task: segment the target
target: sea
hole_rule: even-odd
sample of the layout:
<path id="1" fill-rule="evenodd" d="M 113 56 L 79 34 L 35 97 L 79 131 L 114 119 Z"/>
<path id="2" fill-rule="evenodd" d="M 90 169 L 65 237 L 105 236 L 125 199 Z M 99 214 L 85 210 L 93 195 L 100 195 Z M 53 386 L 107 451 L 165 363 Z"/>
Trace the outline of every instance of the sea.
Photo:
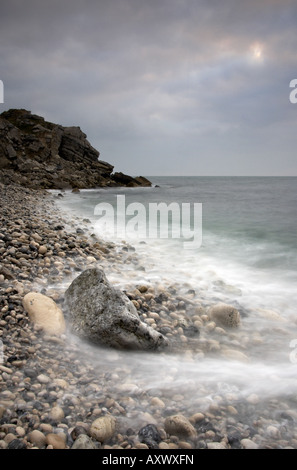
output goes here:
<path id="1" fill-rule="evenodd" d="M 297 405 L 297 177 L 185 177 L 147 176 L 153 187 L 121 188 L 117 187 L 82 190 L 78 193 L 65 191 L 57 203 L 71 218 L 90 221 L 89 231 L 120 246 L 123 242 L 134 248 L 139 260 L 138 266 L 132 263 L 116 268 L 105 265 L 106 275 L 115 286 L 123 290 L 142 284 L 175 287 L 176 295 L 182 296 L 192 292 L 192 301 L 205 308 L 216 303 L 226 303 L 235 306 L 241 314 L 241 325 L 236 331 L 221 337 L 229 349 L 241 351 L 243 356 L 225 357 L 219 353 L 204 357 L 173 352 L 166 355 L 127 353 L 126 360 L 131 365 L 130 382 L 137 383 L 151 393 L 155 390 L 164 395 L 183 396 L 183 414 L 194 413 L 195 407 L 190 405 L 195 395 L 201 409 L 233 396 L 247 403 L 263 399 L 275 403 L 273 419 L 284 410 L 294 410 Z M 174 215 L 170 210 L 157 218 L 153 209 L 162 202 L 164 207 L 177 209 Z M 121 220 L 119 234 L 116 229 Z M 195 239 L 196 243 L 185 243 Z M 168 213 L 168 221 L 163 217 Z"/>

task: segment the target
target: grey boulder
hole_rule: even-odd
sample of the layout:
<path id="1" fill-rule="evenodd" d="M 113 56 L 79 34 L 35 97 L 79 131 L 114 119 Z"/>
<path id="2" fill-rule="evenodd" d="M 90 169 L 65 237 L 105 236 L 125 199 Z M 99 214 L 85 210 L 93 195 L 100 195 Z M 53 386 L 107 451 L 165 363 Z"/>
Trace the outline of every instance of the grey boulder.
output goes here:
<path id="1" fill-rule="evenodd" d="M 123 292 L 114 288 L 107 279 L 103 270 L 98 268 L 92 268 L 84 271 L 73 281 L 65 293 L 64 302 L 64 310 L 73 333 L 82 338 L 97 344 L 113 347 L 119 349 L 156 350 L 166 347 L 168 343 L 167 339 L 160 333 L 141 321 L 134 305 Z"/>

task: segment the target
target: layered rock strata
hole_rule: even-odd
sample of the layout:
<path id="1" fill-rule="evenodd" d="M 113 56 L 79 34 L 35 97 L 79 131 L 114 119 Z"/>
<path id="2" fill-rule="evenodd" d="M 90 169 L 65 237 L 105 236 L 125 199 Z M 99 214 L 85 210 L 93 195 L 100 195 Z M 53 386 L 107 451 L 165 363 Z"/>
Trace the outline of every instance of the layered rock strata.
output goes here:
<path id="1" fill-rule="evenodd" d="M 7 184 L 16 183 L 28 188 L 41 189 L 93 188 L 108 186 L 150 186 L 151 184 L 145 177 L 134 178 L 122 173 L 113 173 L 114 168 L 111 164 L 99 159 L 100 154 L 89 142 L 85 133 L 78 127 L 66 127 L 46 121 L 43 117 L 33 114 L 29 111 L 22 109 L 12 109 L 0 114 L 0 182 Z"/>

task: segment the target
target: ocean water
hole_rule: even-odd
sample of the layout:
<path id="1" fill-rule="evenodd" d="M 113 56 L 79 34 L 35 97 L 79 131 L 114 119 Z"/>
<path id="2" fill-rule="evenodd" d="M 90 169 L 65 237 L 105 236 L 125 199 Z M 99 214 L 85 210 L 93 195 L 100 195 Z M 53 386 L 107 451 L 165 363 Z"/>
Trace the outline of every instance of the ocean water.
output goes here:
<path id="1" fill-rule="evenodd" d="M 240 329 L 229 337 L 222 337 L 226 347 L 244 352 L 248 361 L 226 358 L 219 354 L 201 359 L 192 355 L 189 359 L 179 353 L 163 356 L 128 353 L 126 359 L 132 370 L 130 380 L 141 383 L 142 388 L 187 395 L 194 396 L 202 401 L 207 397 L 208 403 L 227 394 L 235 393 L 244 399 L 254 393 L 259 397 L 278 400 L 281 407 L 291 408 L 297 389 L 297 192 L 297 177 L 148 177 L 153 183 L 153 188 L 112 188 L 93 190 L 83 190 L 76 194 L 66 191 L 59 201 L 61 207 L 69 216 L 89 219 L 92 223 L 90 231 L 120 245 L 124 235 L 137 252 L 140 266 L 128 264 L 115 269 L 107 263 L 104 267 L 108 278 L 114 285 L 122 289 L 141 283 L 176 287 L 178 295 L 185 295 L 189 290 L 195 292 L 192 301 L 205 307 L 220 302 L 232 304 L 239 309 L 242 319 Z M 184 249 L 185 238 L 172 238 L 170 230 L 167 238 L 150 238 L 136 231 L 129 236 L 122 232 L 119 238 L 115 232 L 118 196 L 124 196 L 125 207 L 137 203 L 136 208 L 142 207 L 145 221 L 147 231 L 149 224 L 156 223 L 160 229 L 159 220 L 149 218 L 150 204 L 159 203 L 182 205 L 188 203 L 193 215 L 194 202 L 202 206 L 201 228 L 201 245 L 191 249 Z M 105 212 L 105 232 L 99 222 L 100 218 L 96 209 L 101 203 L 110 204 L 114 209 L 114 214 Z M 169 221 L 169 227 L 173 226 L 179 231 L 182 223 L 181 219 Z M 196 227 L 192 216 L 192 231 Z"/>

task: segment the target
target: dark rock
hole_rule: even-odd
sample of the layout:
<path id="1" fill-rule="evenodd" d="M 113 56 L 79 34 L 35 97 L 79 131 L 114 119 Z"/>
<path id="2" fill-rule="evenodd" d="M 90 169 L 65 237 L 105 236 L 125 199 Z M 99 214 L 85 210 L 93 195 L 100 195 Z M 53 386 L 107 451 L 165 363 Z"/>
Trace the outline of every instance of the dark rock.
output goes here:
<path id="1" fill-rule="evenodd" d="M 3 275 L 5 279 L 12 280 L 14 279 L 14 275 L 13 274 L 10 270 L 5 267 L 1 265 L 0 266 L 0 274 L 2 274 Z"/>
<path id="2" fill-rule="evenodd" d="M 98 442 L 94 442 L 90 437 L 85 434 L 80 434 L 72 446 L 71 449 L 96 449 L 101 447 L 101 444 Z"/>
<path id="3" fill-rule="evenodd" d="M 117 172 L 113 174 L 113 180 L 120 185 L 131 187 L 144 186 L 151 186 L 151 182 L 145 178 L 143 177 L 138 177 L 134 178 L 121 172 Z"/>
<path id="4" fill-rule="evenodd" d="M 24 441 L 17 439 L 13 439 L 15 440 L 10 441 L 7 448 L 10 449 L 27 449 L 26 443 Z"/>
<path id="5" fill-rule="evenodd" d="M 159 432 L 157 428 L 154 424 L 149 424 L 140 429 L 138 433 L 139 438 L 140 442 L 144 443 L 151 449 L 157 449 L 159 448 L 158 444 L 160 443 L 162 439 Z"/>
<path id="6" fill-rule="evenodd" d="M 163 335 L 141 321 L 135 307 L 125 294 L 111 286 L 102 270 L 97 268 L 86 270 L 74 280 L 65 293 L 65 313 L 74 334 L 98 344 L 109 346 L 121 349 L 156 350 L 167 346 L 167 340 Z"/>
<path id="7" fill-rule="evenodd" d="M 0 114 L 0 181 L 7 185 L 16 183 L 29 188 L 60 189 L 74 188 L 78 191 L 83 188 L 91 188 L 103 186 L 151 186 L 150 182 L 144 177 L 133 178 L 122 173 L 113 173 L 113 165 L 99 159 L 99 152 L 91 146 L 85 133 L 78 127 L 64 127 L 60 125 L 45 121 L 43 117 L 35 115 L 24 109 L 12 109 Z"/>
<path id="8" fill-rule="evenodd" d="M 152 183 L 146 178 L 142 176 L 138 176 L 140 177 L 136 177 L 135 180 L 142 186 L 151 187 L 152 185 Z"/>
<path id="9" fill-rule="evenodd" d="M 122 173 L 123 172 L 115 172 L 113 176 L 113 180 L 120 185 L 131 186 L 129 187 L 138 186 L 138 184 L 133 177 L 127 175 Z"/>
<path id="10" fill-rule="evenodd" d="M 25 368 L 24 371 L 24 373 L 27 377 L 34 378 L 38 375 L 38 371 L 36 369 L 30 368 Z"/>
<path id="11" fill-rule="evenodd" d="M 71 432 L 71 437 L 74 441 L 75 440 L 77 439 L 79 435 L 83 434 L 87 434 L 87 433 L 86 429 L 82 426 L 76 426 Z"/>
<path id="12" fill-rule="evenodd" d="M 184 334 L 188 337 L 196 337 L 200 336 L 200 332 L 198 328 L 193 324 L 191 324 L 183 328 Z"/>

